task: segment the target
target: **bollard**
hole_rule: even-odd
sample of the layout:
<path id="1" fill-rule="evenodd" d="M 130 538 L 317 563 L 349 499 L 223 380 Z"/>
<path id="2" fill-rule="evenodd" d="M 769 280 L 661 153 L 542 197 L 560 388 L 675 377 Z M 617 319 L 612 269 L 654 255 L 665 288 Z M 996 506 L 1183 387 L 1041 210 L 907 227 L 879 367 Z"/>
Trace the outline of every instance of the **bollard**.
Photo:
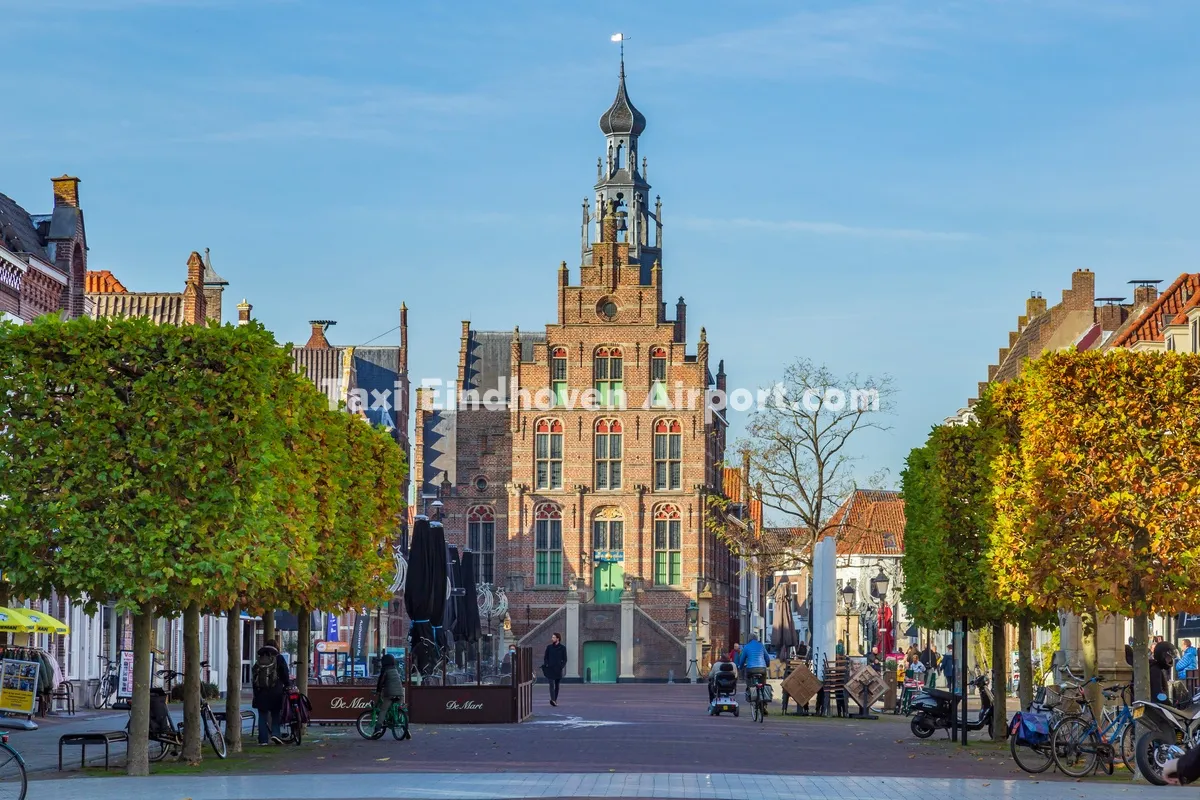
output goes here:
<path id="1" fill-rule="evenodd" d="M 587 667 L 585 675 L 585 683 L 592 683 L 591 674 L 591 667 Z"/>
<path id="2" fill-rule="evenodd" d="M 674 676 L 674 669 L 668 671 L 668 678 L 667 683 L 672 685 L 675 683 Z"/>

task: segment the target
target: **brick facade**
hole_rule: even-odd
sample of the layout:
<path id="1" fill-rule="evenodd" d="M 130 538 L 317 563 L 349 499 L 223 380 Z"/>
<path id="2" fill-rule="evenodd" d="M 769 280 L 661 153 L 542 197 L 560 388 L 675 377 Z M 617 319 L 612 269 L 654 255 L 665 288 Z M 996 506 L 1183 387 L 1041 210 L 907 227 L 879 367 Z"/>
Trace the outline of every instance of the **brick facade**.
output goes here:
<path id="1" fill-rule="evenodd" d="M 564 261 L 557 271 L 556 320 L 537 333 L 476 331 L 462 322 L 456 410 L 437 408 L 432 393 L 417 392 L 414 458 L 418 513 L 437 497 L 449 544 L 486 550 L 486 535 L 468 536 L 472 526 L 486 519 L 494 526 L 494 571 L 490 580 L 507 591 L 512 633 L 524 643 L 542 647 L 553 627 L 567 624 L 561 611 L 571 595 L 580 598 L 578 642 L 566 641 L 571 659 L 580 659 L 584 642 L 621 642 L 622 598 L 634 600 L 632 643 L 632 674 L 623 678 L 656 679 L 687 668 L 680 649 L 688 635 L 685 612 L 690 599 L 701 605 L 700 640 L 709 646 L 725 644 L 737 581 L 728 551 L 706 527 L 706 496 L 722 488 L 725 420 L 706 414 L 706 391 L 714 386 L 704 328 L 689 347 L 685 302 L 679 297 L 674 320 L 667 317 L 658 237 L 649 245 L 650 215 L 645 203 L 632 203 L 635 219 L 627 222 L 626 201 L 650 189 L 636 169 L 617 163 L 622 146 L 635 153 L 637 131 L 609 131 L 609 168 L 597 186 L 596 215 L 585 210 L 584 253 L 575 284 Z M 624 407 L 585 396 L 609 390 L 619 374 L 624 392 Z M 589 244 L 587 227 L 597 223 L 598 240 Z M 660 465 L 655 458 L 655 434 L 660 438 Z M 623 75 L 617 103 L 626 102 Z M 595 541 L 599 522 L 605 540 Z M 619 541 L 613 535 L 613 523 L 619 523 Z M 656 548 L 656 520 L 662 535 Z M 716 383 L 723 388 L 723 365 Z"/>
<path id="2" fill-rule="evenodd" d="M 0 194 L 0 311 L 27 321 L 46 314 L 63 312 L 69 318 L 80 316 L 85 311 L 85 283 L 87 247 L 82 210 L 79 206 L 78 178 L 63 176 L 52 179 L 53 208 L 50 214 L 32 215 L 5 195 Z"/>

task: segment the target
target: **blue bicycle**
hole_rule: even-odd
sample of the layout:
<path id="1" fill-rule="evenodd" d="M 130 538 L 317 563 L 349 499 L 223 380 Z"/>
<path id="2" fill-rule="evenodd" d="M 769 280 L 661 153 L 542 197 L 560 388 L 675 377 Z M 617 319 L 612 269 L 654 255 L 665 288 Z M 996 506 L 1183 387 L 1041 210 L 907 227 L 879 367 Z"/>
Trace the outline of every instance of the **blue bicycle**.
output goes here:
<path id="1" fill-rule="evenodd" d="M 1132 686 L 1116 685 L 1105 688 L 1103 693 L 1106 700 L 1120 699 L 1122 704 L 1114 709 L 1106 706 L 1102 714 L 1104 725 L 1102 729 L 1084 695 L 1084 686 L 1103 681 L 1098 675 L 1079 688 L 1081 712 L 1064 717 L 1053 729 L 1050 750 L 1058 769 L 1070 777 L 1084 777 L 1103 767 L 1107 774 L 1112 775 L 1117 757 L 1127 769 L 1133 770 L 1135 757 L 1135 725 L 1130 703 Z"/>

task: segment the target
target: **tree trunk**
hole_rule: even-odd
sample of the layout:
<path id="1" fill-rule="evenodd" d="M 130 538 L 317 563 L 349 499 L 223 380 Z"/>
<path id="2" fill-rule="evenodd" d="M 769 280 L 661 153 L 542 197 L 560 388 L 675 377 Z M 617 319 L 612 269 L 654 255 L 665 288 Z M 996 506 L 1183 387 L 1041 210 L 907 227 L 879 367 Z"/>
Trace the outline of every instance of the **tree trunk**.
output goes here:
<path id="1" fill-rule="evenodd" d="M 1080 614 L 1081 646 L 1084 663 L 1084 679 L 1088 680 L 1097 675 L 1098 667 L 1097 624 L 1097 612 L 1093 609 L 1089 609 Z M 1086 694 L 1096 720 L 1103 720 L 1102 688 L 1096 683 L 1089 683 L 1086 688 Z"/>
<path id="2" fill-rule="evenodd" d="M 1022 614 L 1019 620 L 1018 637 L 1019 698 L 1022 709 L 1028 709 L 1032 702 L 1035 690 L 1032 660 L 1033 640 L 1033 628 L 1031 620 L 1028 614 Z"/>
<path id="3" fill-rule="evenodd" d="M 229 751 L 234 753 L 241 752 L 241 739 L 242 727 L 240 715 L 241 707 L 241 697 L 242 657 L 241 652 L 242 626 L 239 606 L 235 604 L 228 612 L 227 632 L 226 712 L 225 740 Z"/>
<path id="4" fill-rule="evenodd" d="M 264 645 L 275 639 L 276 635 L 275 618 L 275 614 L 273 609 L 268 609 L 263 611 L 262 619 L 263 627 Z"/>
<path id="5" fill-rule="evenodd" d="M 295 668 L 295 681 L 301 694 L 308 694 L 308 679 L 311 656 L 310 650 L 311 644 L 311 613 L 309 609 L 301 608 L 297 610 L 298 632 L 297 658 Z"/>
<path id="6" fill-rule="evenodd" d="M 129 722 L 129 738 L 127 744 L 127 774 L 133 776 L 144 776 L 149 774 L 148 752 L 150 708 L 152 615 L 150 606 L 143 606 L 133 618 L 134 650 L 133 678 L 134 683 Z"/>
<path id="7" fill-rule="evenodd" d="M 1141 614 L 1133 617 L 1133 682 L 1134 686 L 1133 690 L 1134 698 L 1140 700 L 1152 699 L 1150 695 L 1149 660 L 1147 655 L 1149 651 L 1149 620 L 1147 615 Z"/>
<path id="8" fill-rule="evenodd" d="M 202 725 L 200 717 L 201 670 L 200 663 L 200 609 L 198 604 L 194 602 L 185 607 L 183 618 L 184 674 L 183 689 L 184 718 L 183 759 L 189 765 L 199 765 L 201 759 Z"/>
<path id="9" fill-rule="evenodd" d="M 992 631 L 992 680 L 995 705 L 991 730 L 991 738 L 1001 740 L 1007 737 L 1007 678 L 1009 659 L 1007 649 L 1006 626 L 1003 621 L 993 622 Z"/>

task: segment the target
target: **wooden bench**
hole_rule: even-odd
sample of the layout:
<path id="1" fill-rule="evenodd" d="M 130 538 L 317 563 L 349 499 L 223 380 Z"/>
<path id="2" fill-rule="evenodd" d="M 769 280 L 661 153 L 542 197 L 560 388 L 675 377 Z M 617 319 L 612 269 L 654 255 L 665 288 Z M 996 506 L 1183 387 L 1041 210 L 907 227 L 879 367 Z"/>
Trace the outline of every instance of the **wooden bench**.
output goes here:
<path id="1" fill-rule="evenodd" d="M 256 732 L 257 717 L 256 712 L 249 710 L 242 710 L 240 713 L 240 721 L 244 732 L 244 724 L 247 719 L 251 722 L 250 734 L 252 735 Z M 225 725 L 226 732 L 228 731 L 227 716 L 226 712 L 214 712 L 214 717 L 218 723 Z"/>
<path id="2" fill-rule="evenodd" d="M 86 748 L 89 744 L 96 745 L 103 744 L 105 751 L 105 771 L 109 766 L 110 748 L 112 744 L 119 742 L 128 743 L 128 733 L 124 731 L 109 731 L 105 732 L 89 732 L 63 735 L 59 740 L 58 761 L 58 768 L 61 772 L 63 768 L 63 746 L 68 745 L 81 745 L 81 768 L 86 767 Z"/>

